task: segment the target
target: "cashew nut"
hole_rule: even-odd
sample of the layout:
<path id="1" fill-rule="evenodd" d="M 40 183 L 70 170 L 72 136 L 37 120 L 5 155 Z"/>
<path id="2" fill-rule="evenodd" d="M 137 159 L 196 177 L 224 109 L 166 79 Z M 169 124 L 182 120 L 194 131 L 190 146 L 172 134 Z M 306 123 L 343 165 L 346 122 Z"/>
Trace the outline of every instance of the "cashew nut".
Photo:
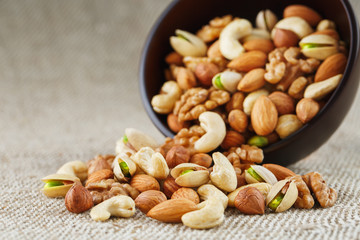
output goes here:
<path id="1" fill-rule="evenodd" d="M 230 23 L 221 31 L 219 39 L 219 44 L 220 50 L 223 56 L 228 59 L 231 60 L 240 56 L 245 50 L 244 48 L 239 41 L 239 39 L 240 39 L 247 35 L 250 35 L 252 31 L 252 26 L 250 22 L 248 20 L 244 19 L 235 19 Z"/>
<path id="2" fill-rule="evenodd" d="M 243 44 L 244 43 L 251 40 L 258 39 L 265 39 L 270 40 L 271 38 L 271 36 L 269 32 L 265 30 L 257 28 L 254 28 L 251 33 L 250 35 L 245 36 L 242 40 Z"/>
<path id="3" fill-rule="evenodd" d="M 224 210 L 223 203 L 216 197 L 210 197 L 209 199 L 197 205 L 201 209 L 184 214 L 181 219 L 183 224 L 191 228 L 198 229 L 206 229 L 214 227 L 220 225 L 224 220 Z"/>
<path id="4" fill-rule="evenodd" d="M 171 36 L 170 39 L 170 43 L 174 50 L 178 53 L 183 56 L 187 56 L 200 57 L 205 56 L 207 51 L 207 47 L 203 40 L 199 38 L 195 35 L 191 33 L 181 30 L 177 29 L 174 33 L 178 36 Z"/>
<path id="5" fill-rule="evenodd" d="M 139 130 L 132 128 L 126 128 L 125 131 L 125 135 L 127 136 L 128 142 L 136 151 L 138 151 L 143 147 L 149 147 L 153 149 L 157 148 L 158 146 L 158 144 L 156 140 L 152 137 L 146 134 Z"/>
<path id="6" fill-rule="evenodd" d="M 213 185 L 211 184 L 205 184 L 198 188 L 197 191 L 200 197 L 200 199 L 205 201 L 212 197 L 215 197 L 218 198 L 223 204 L 225 210 L 228 205 L 228 198 L 223 192 Z"/>
<path id="7" fill-rule="evenodd" d="M 72 161 L 66 163 L 61 167 L 60 167 L 56 173 L 59 174 L 65 174 L 74 176 L 79 178 L 81 182 L 85 181 L 86 180 L 88 175 L 87 172 L 88 168 L 86 164 L 84 162 L 80 161 Z"/>
<path id="8" fill-rule="evenodd" d="M 210 175 L 210 178 L 213 184 L 220 189 L 227 192 L 230 192 L 235 190 L 237 186 L 237 177 L 234 168 L 228 159 L 223 154 L 219 152 L 216 152 L 212 155 L 214 162 L 213 170 Z"/>
<path id="9" fill-rule="evenodd" d="M 265 199 L 270 190 L 272 185 L 268 183 L 262 182 L 260 183 L 254 183 L 245 185 L 238 188 L 232 192 L 227 195 L 228 199 L 228 206 L 231 207 L 235 207 L 235 202 L 234 204 L 235 199 L 239 192 L 241 190 L 247 187 L 253 187 L 257 188 L 263 195 Z"/>
<path id="10" fill-rule="evenodd" d="M 201 166 L 193 163 L 183 163 L 178 165 L 172 169 L 170 174 L 174 178 L 176 183 L 180 186 L 185 187 L 198 187 L 208 182 L 209 182 L 209 173 L 206 167 Z"/>
<path id="11" fill-rule="evenodd" d="M 121 217 L 130 217 L 134 215 L 136 210 L 135 207 L 135 203 L 133 199 L 131 197 L 123 195 L 119 195 L 106 200 L 91 209 L 90 215 L 93 220 L 98 221 L 104 221 L 108 219 L 112 216 Z"/>
<path id="12" fill-rule="evenodd" d="M 322 81 L 313 83 L 307 86 L 304 93 L 304 98 L 311 98 L 315 100 L 319 100 L 321 99 L 331 92 L 337 87 L 341 80 L 343 75 L 339 74 L 337 75 Z"/>
<path id="13" fill-rule="evenodd" d="M 161 153 L 157 152 L 155 152 L 152 148 L 148 147 L 143 147 L 135 154 L 134 154 L 132 158 L 134 161 L 145 173 L 158 179 L 166 179 L 169 174 L 169 169 L 167 164 L 166 161 Z"/>
<path id="14" fill-rule="evenodd" d="M 299 17 L 294 17 L 296 16 L 292 17 L 285 18 L 281 20 L 276 24 L 271 33 L 271 37 L 274 38 L 275 34 L 275 29 L 280 28 L 280 29 L 284 29 L 292 31 L 301 39 L 306 36 L 312 33 L 314 31 L 313 30 L 309 24 L 303 19 Z"/>
<path id="15" fill-rule="evenodd" d="M 181 97 L 182 91 L 181 89 L 175 81 L 168 81 L 163 84 L 163 85 L 161 89 L 161 93 L 157 95 L 155 95 L 152 99 L 151 104 L 154 110 L 158 113 L 162 114 L 166 114 L 171 113 L 173 109 L 176 101 Z"/>
<path id="16" fill-rule="evenodd" d="M 195 142 L 194 148 L 197 152 L 201 152 L 206 153 L 211 151 L 215 149 L 221 144 L 225 137 L 226 133 L 226 129 L 224 121 L 218 113 L 212 112 L 206 111 L 208 112 L 203 112 L 199 117 L 200 125 L 206 132 L 202 137 Z"/>

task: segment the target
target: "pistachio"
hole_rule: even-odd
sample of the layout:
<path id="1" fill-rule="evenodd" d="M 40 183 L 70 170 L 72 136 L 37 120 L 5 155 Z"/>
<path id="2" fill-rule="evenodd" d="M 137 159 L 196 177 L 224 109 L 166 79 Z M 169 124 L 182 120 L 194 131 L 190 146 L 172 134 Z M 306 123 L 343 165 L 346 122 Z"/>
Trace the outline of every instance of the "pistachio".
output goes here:
<path id="1" fill-rule="evenodd" d="M 295 183 L 292 181 L 286 180 L 282 180 L 273 185 L 266 199 L 266 205 L 274 211 L 277 212 L 281 212 L 285 211 L 291 207 L 295 202 L 297 199 L 298 194 L 298 190 Z"/>
<path id="2" fill-rule="evenodd" d="M 251 145 L 259 147 L 265 147 L 269 142 L 267 138 L 263 136 L 260 136 L 256 135 L 252 137 L 248 140 L 248 144 Z"/>
<path id="3" fill-rule="evenodd" d="M 271 10 L 267 9 L 263 10 L 261 10 L 258 14 L 256 18 L 256 24 L 257 28 L 263 29 L 267 31 L 271 32 L 271 31 L 277 22 L 278 20 L 276 16 Z"/>
<path id="4" fill-rule="evenodd" d="M 246 170 L 245 173 L 245 178 L 247 182 L 248 183 L 252 183 L 265 182 L 270 184 L 273 185 L 277 182 L 277 180 L 275 176 L 272 172 L 265 168 L 261 166 L 257 165 L 251 165 L 251 167 Z"/>
<path id="5" fill-rule="evenodd" d="M 48 197 L 65 197 L 65 196 L 68 191 L 74 184 L 75 183 L 80 183 L 80 179 L 72 175 L 64 174 L 52 174 L 43 178 L 42 180 L 45 184 L 42 190 L 41 188 L 41 191 Z"/>
<path id="6" fill-rule="evenodd" d="M 156 140 L 151 136 L 137 129 L 133 128 L 126 128 L 125 130 L 125 134 L 127 141 L 128 145 L 129 144 L 137 151 L 144 147 L 149 147 L 153 149 L 157 148 L 158 146 L 158 144 Z"/>
<path id="7" fill-rule="evenodd" d="M 207 51 L 207 47 L 203 40 L 200 39 L 200 38 L 193 34 L 186 31 L 181 30 L 177 29 L 174 33 L 178 36 L 174 36 L 170 37 L 170 43 L 174 50 L 178 53 L 183 56 L 187 56 L 200 57 L 205 56 Z"/>
<path id="8" fill-rule="evenodd" d="M 126 143 L 128 143 L 128 139 L 126 135 L 125 135 L 119 139 L 116 143 L 115 152 L 117 155 L 121 153 L 125 154 L 129 156 L 130 156 L 136 153 L 136 151 L 131 147 Z"/>
<path id="9" fill-rule="evenodd" d="M 322 34 L 317 34 L 315 35 L 310 35 L 306 37 L 303 38 L 299 43 L 302 53 L 306 56 L 315 58 L 319 60 L 323 60 L 332 55 L 338 52 L 338 44 L 336 40 L 332 37 L 328 35 Z"/>
<path id="10" fill-rule="evenodd" d="M 129 178 L 135 174 L 136 170 L 136 164 L 125 154 L 121 153 L 119 154 L 118 154 L 114 160 L 113 165 L 113 171 L 115 176 L 119 182 L 128 182 Z"/>
<path id="11" fill-rule="evenodd" d="M 236 92 L 237 86 L 240 81 L 242 78 L 242 74 L 232 71 L 225 71 L 215 75 L 212 80 L 212 83 L 215 88 L 228 91 L 232 93 Z"/>
<path id="12" fill-rule="evenodd" d="M 208 182 L 209 180 L 209 173 L 205 167 L 196 164 L 190 163 L 182 163 L 173 168 L 170 173 L 171 175 L 175 180 L 176 184 L 177 184 L 183 187 L 197 187 L 202 185 Z"/>

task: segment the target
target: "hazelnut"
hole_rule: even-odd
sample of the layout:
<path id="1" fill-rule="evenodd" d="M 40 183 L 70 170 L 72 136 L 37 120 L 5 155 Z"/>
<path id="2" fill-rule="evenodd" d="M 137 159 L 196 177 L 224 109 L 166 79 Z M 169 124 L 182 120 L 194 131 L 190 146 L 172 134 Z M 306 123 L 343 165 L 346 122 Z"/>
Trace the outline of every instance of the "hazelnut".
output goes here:
<path id="1" fill-rule="evenodd" d="M 230 149 L 232 147 L 239 147 L 243 144 L 245 143 L 245 139 L 240 133 L 233 131 L 227 131 L 226 135 L 222 143 L 221 142 L 221 147 L 226 150 Z"/>
<path id="2" fill-rule="evenodd" d="M 158 204 L 167 200 L 167 199 L 164 193 L 160 191 L 156 190 L 147 190 L 149 191 L 142 192 L 135 200 L 135 206 L 142 212 L 146 214 L 149 210 Z"/>
<path id="3" fill-rule="evenodd" d="M 181 89 L 186 90 L 196 86 L 197 84 L 195 76 L 193 72 L 189 69 L 182 67 L 177 67 L 175 70 L 175 74 L 176 80 L 178 84 Z"/>
<path id="4" fill-rule="evenodd" d="M 296 110 L 296 114 L 299 120 L 304 124 L 308 122 L 319 112 L 320 108 L 320 107 L 319 103 L 312 99 L 308 98 L 303 98 L 297 103 Z"/>
<path id="5" fill-rule="evenodd" d="M 199 164 L 197 165 L 203 166 L 207 168 L 209 168 L 210 167 L 212 163 L 212 159 L 211 156 L 205 153 L 197 153 L 192 156 L 190 160 L 190 163 Z"/>
<path id="6" fill-rule="evenodd" d="M 80 213 L 85 211 L 93 207 L 93 200 L 91 195 L 89 191 L 78 182 L 74 182 L 76 183 L 70 188 L 65 197 L 65 205 L 68 210 L 69 211 L 75 213 Z"/>
<path id="7" fill-rule="evenodd" d="M 200 201 L 198 194 L 191 188 L 186 188 L 184 187 L 179 189 L 172 194 L 171 199 L 173 199 L 184 198 L 192 201 L 196 204 L 198 204 Z"/>
<path id="8" fill-rule="evenodd" d="M 294 112 L 295 108 L 294 100 L 287 94 L 279 91 L 275 91 L 268 96 L 273 103 L 274 103 L 279 115 L 289 114 Z"/>
<path id="9" fill-rule="evenodd" d="M 172 176 L 168 176 L 164 182 L 163 185 L 163 191 L 167 197 L 167 198 L 171 198 L 172 194 L 180 188 L 182 187 L 177 184 L 176 184 L 175 180 Z"/>
<path id="10" fill-rule="evenodd" d="M 141 192 L 144 192 L 150 190 L 160 190 L 160 186 L 158 182 L 154 177 L 144 174 L 136 174 L 136 175 L 132 177 L 130 184 L 131 186 Z"/>
<path id="11" fill-rule="evenodd" d="M 166 161 L 168 165 L 169 168 L 173 168 L 178 165 L 182 163 L 186 163 L 189 162 L 190 158 L 190 151 L 184 147 L 182 146 L 174 146 L 167 152 L 166 157 Z"/>
<path id="12" fill-rule="evenodd" d="M 173 132 L 178 133 L 181 129 L 185 128 L 189 128 L 190 126 L 190 122 L 184 121 L 185 122 L 181 122 L 178 120 L 178 116 L 172 113 L 167 116 L 167 123 L 169 127 Z"/>
<path id="13" fill-rule="evenodd" d="M 238 194 L 235 199 L 235 207 L 242 213 L 251 215 L 254 214 L 264 214 L 265 212 L 265 201 L 264 197 L 258 189 L 254 187 L 247 187 L 241 190 L 240 190 Z"/>
<path id="14" fill-rule="evenodd" d="M 220 72 L 219 67 L 213 63 L 200 63 L 196 66 L 195 71 L 195 75 L 201 84 L 207 87 L 213 86 L 212 85 L 212 79 L 216 74 Z"/>
<path id="15" fill-rule="evenodd" d="M 231 127 L 232 128 L 238 132 L 245 132 L 248 125 L 248 118 L 246 114 L 241 110 L 237 109 L 235 109 L 231 111 L 228 116 L 228 120 L 229 124 Z"/>
<path id="16" fill-rule="evenodd" d="M 299 40 L 297 34 L 290 30 L 277 28 L 276 30 L 275 28 L 274 40 L 273 38 L 274 44 L 277 48 L 284 47 L 289 47 L 296 46 Z"/>

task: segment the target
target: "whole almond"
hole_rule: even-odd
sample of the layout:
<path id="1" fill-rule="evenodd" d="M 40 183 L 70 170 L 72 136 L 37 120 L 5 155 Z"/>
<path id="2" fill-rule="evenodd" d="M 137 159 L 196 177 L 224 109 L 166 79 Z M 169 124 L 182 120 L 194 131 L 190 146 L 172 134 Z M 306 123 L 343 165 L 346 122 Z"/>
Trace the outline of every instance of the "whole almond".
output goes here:
<path id="1" fill-rule="evenodd" d="M 68 211 L 75 213 L 80 213 L 85 211 L 93 207 L 93 200 L 91 195 L 89 191 L 78 182 L 76 182 L 69 190 L 66 195 L 65 198 L 65 205 Z"/>
<path id="2" fill-rule="evenodd" d="M 172 113 L 170 113 L 167 117 L 167 123 L 169 127 L 173 132 L 178 133 L 181 129 L 190 127 L 190 122 L 184 121 L 185 122 L 181 122 L 178 120 L 178 116 Z"/>
<path id="3" fill-rule="evenodd" d="M 237 87 L 238 90 L 244 92 L 251 92 L 260 88 L 264 86 L 266 82 L 264 78 L 265 70 L 266 69 L 261 68 L 257 68 L 248 72 L 240 81 Z"/>
<path id="4" fill-rule="evenodd" d="M 175 179 L 171 176 L 169 175 L 166 179 L 163 184 L 163 191 L 167 198 L 171 198 L 172 194 L 180 188 L 182 187 L 177 184 L 176 185 Z"/>
<path id="5" fill-rule="evenodd" d="M 254 130 L 258 135 L 263 136 L 267 135 L 271 133 L 275 130 L 278 120 L 278 112 L 277 112 L 275 104 L 266 96 L 260 96 L 255 102 L 253 108 L 251 112 L 251 123 Z"/>
<path id="6" fill-rule="evenodd" d="M 311 34 L 312 35 L 316 35 L 320 34 L 322 35 L 326 34 L 324 35 L 328 35 L 330 36 L 338 41 L 340 40 L 339 34 L 338 34 L 336 30 L 332 29 L 324 29 L 326 30 L 317 31 Z"/>
<path id="7" fill-rule="evenodd" d="M 202 62 L 198 64 L 195 69 L 195 75 L 199 81 L 202 85 L 208 87 L 212 86 L 212 79 L 216 74 L 220 72 L 220 70 L 218 66 L 213 63 L 209 62 Z"/>
<path id="8" fill-rule="evenodd" d="M 246 41 L 243 45 L 243 46 L 247 52 L 248 51 L 258 50 L 268 54 L 269 53 L 275 48 L 273 43 L 271 40 L 267 39 L 251 39 L 253 40 Z"/>
<path id="9" fill-rule="evenodd" d="M 209 168 L 211 166 L 212 162 L 212 157 L 209 155 L 205 153 L 197 153 L 192 156 L 190 160 L 190 163 L 199 164 L 197 165 L 203 166 L 207 168 Z"/>
<path id="10" fill-rule="evenodd" d="M 105 179 L 109 179 L 114 177 L 113 171 L 108 169 L 103 169 L 98 171 L 97 171 L 91 174 L 88 178 L 86 182 L 86 186 L 91 183 L 98 182 Z"/>
<path id="11" fill-rule="evenodd" d="M 182 163 L 186 163 L 189 162 L 191 156 L 189 150 L 182 146 L 174 146 L 167 152 L 166 157 L 166 161 L 169 168 L 173 168 Z"/>
<path id="12" fill-rule="evenodd" d="M 295 4 L 297 5 L 290 5 L 284 9 L 284 10 L 283 14 L 284 18 L 297 16 L 302 18 L 306 21 L 312 26 L 315 27 L 322 19 L 322 17 L 314 10 L 313 9 L 303 5 L 299 5 Z"/>
<path id="13" fill-rule="evenodd" d="M 239 147 L 246 142 L 244 136 L 239 133 L 235 131 L 227 131 L 224 139 L 222 143 L 221 142 L 221 147 L 226 150 L 227 150 L 233 147 Z"/>
<path id="14" fill-rule="evenodd" d="M 237 109 L 234 109 L 229 113 L 228 118 L 229 125 L 235 130 L 241 133 L 245 132 L 248 126 L 248 118 L 246 114 L 241 110 Z"/>
<path id="15" fill-rule="evenodd" d="M 146 214 L 151 209 L 158 204 L 167 200 L 167 199 L 164 193 L 160 191 L 154 190 L 149 190 L 144 192 L 143 192 L 140 194 L 138 196 L 135 200 L 135 206 L 141 211 Z"/>
<path id="16" fill-rule="evenodd" d="M 280 165 L 274 164 L 263 164 L 262 166 L 266 168 L 272 172 L 274 174 L 278 181 L 282 180 L 290 176 L 292 176 L 297 175 L 294 172 L 287 168 Z"/>
<path id="17" fill-rule="evenodd" d="M 197 210 L 197 205 L 193 202 L 187 199 L 183 198 L 178 198 L 180 199 L 173 199 L 162 202 L 151 209 L 147 214 L 147 216 L 162 222 L 172 222 L 174 223 L 181 222 L 181 218 L 185 213 Z"/>
<path id="18" fill-rule="evenodd" d="M 216 41 L 208 48 L 207 55 L 209 58 L 224 58 L 222 54 L 221 53 L 219 45 L 219 40 Z"/>
<path id="19" fill-rule="evenodd" d="M 183 187 L 174 192 L 171 198 L 171 199 L 175 199 L 184 198 L 189 200 L 197 204 L 200 202 L 199 196 L 196 191 L 195 191 L 191 188 L 185 188 Z"/>
<path id="20" fill-rule="evenodd" d="M 242 110 L 243 108 L 243 102 L 245 98 L 245 97 L 244 93 L 240 92 L 234 92 L 236 93 L 232 94 L 230 101 L 227 103 L 225 107 L 227 112 L 229 112 L 235 109 L 239 109 Z"/>
<path id="21" fill-rule="evenodd" d="M 141 192 L 144 192 L 150 190 L 160 190 L 160 186 L 158 181 L 153 177 L 145 174 L 137 174 L 133 176 L 130 183 L 131 186 Z"/>
<path id="22" fill-rule="evenodd" d="M 296 108 L 296 114 L 300 121 L 305 124 L 306 123 L 310 121 L 319 111 L 320 110 L 320 106 L 319 103 L 312 99 L 308 98 L 303 98 L 297 103 Z"/>
<path id="23" fill-rule="evenodd" d="M 289 47 L 296 46 L 299 40 L 298 36 L 292 31 L 290 30 L 282 29 L 278 28 L 273 31 L 275 31 L 274 38 L 273 37 L 274 44 L 277 48 L 284 47 Z"/>
<path id="24" fill-rule="evenodd" d="M 246 52 L 242 54 L 238 57 L 229 62 L 227 66 L 228 67 L 237 71 L 242 72 L 248 72 L 252 70 L 252 69 L 264 67 L 267 60 L 267 56 L 264 52 L 255 50 L 256 51 L 252 51 Z"/>
<path id="25" fill-rule="evenodd" d="M 340 74 L 344 72 L 346 66 L 347 60 L 346 56 L 342 53 L 337 53 L 325 59 L 324 61 L 319 67 L 315 75 L 315 77 L 314 81 L 317 82 L 325 80 L 336 75 Z"/>
<path id="26" fill-rule="evenodd" d="M 270 99 L 275 105 L 279 115 L 288 114 L 293 113 L 295 109 L 295 104 L 293 98 L 292 98 L 288 95 L 285 93 L 279 91 L 275 91 L 268 96 Z"/>
<path id="27" fill-rule="evenodd" d="M 235 207 L 241 212 L 245 214 L 253 215 L 256 214 L 264 214 L 265 212 L 265 201 L 264 197 L 258 189 L 254 187 L 247 187 L 241 190 L 240 190 L 234 201 Z"/>

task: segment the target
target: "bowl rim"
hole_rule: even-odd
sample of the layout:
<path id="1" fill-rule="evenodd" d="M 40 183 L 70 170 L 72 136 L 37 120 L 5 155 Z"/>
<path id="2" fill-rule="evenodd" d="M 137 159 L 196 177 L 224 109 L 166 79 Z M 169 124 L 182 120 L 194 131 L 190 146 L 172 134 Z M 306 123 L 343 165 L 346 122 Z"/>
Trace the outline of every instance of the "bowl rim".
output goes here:
<path id="1" fill-rule="evenodd" d="M 326 111 L 335 101 L 342 91 L 346 83 L 350 78 L 351 70 L 353 69 L 359 54 L 360 38 L 359 24 L 349 0 L 338 0 L 345 10 L 350 32 L 348 57 L 346 67 L 344 73 L 340 82 L 336 89 L 333 92 L 325 104 L 311 121 L 305 124 L 298 130 L 287 137 L 267 146 L 263 148 L 264 154 L 274 151 L 293 142 L 315 124 L 320 119 Z M 166 127 L 152 108 L 145 86 L 145 67 L 148 50 L 154 36 L 158 30 L 159 26 L 172 9 L 181 1 L 179 0 L 173 0 L 162 12 L 151 29 L 146 39 L 142 52 L 140 63 L 139 76 L 140 84 L 139 84 L 142 102 L 147 113 L 151 120 L 155 125 L 156 128 L 166 137 L 174 137 L 176 133 L 174 133 Z"/>

